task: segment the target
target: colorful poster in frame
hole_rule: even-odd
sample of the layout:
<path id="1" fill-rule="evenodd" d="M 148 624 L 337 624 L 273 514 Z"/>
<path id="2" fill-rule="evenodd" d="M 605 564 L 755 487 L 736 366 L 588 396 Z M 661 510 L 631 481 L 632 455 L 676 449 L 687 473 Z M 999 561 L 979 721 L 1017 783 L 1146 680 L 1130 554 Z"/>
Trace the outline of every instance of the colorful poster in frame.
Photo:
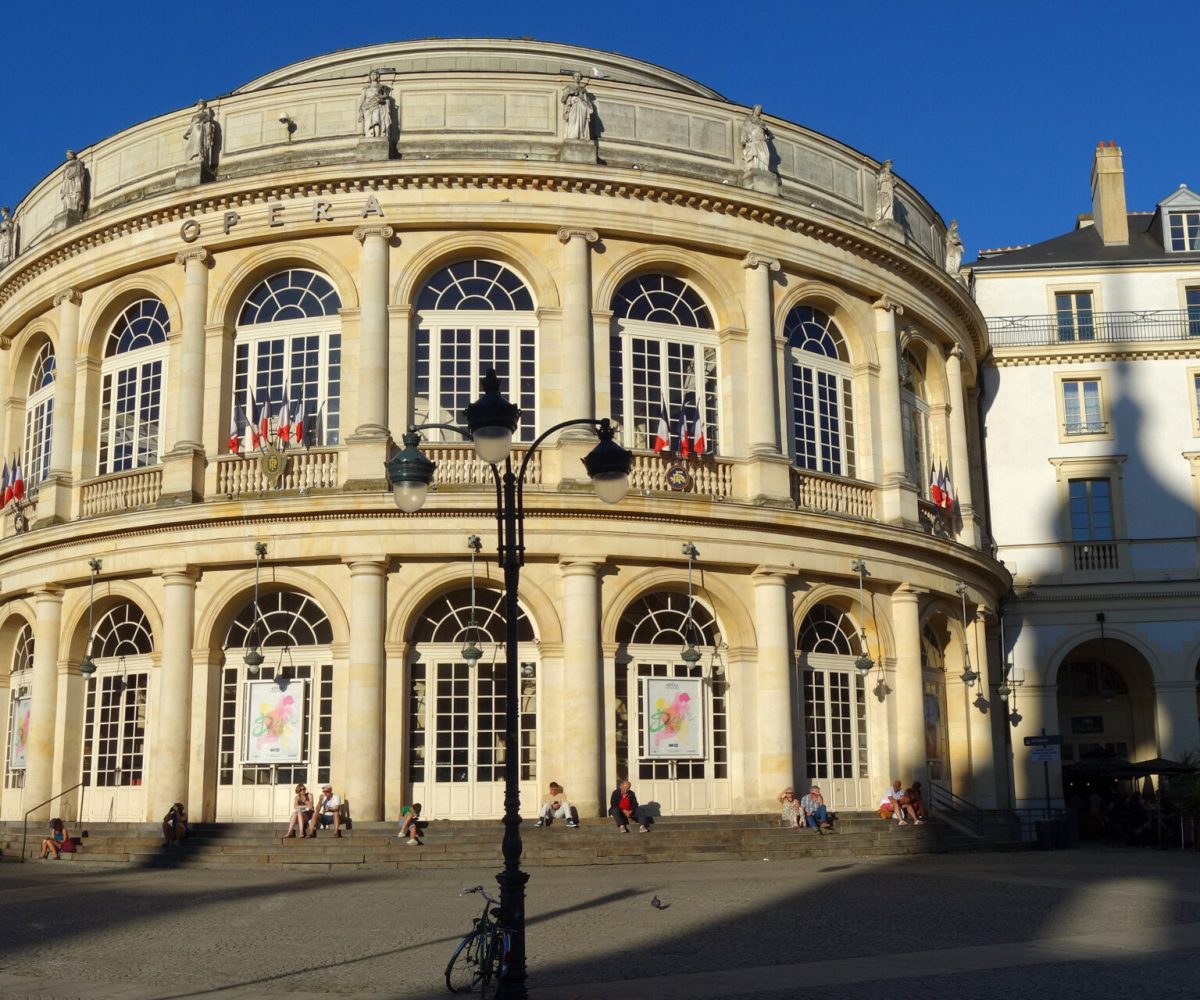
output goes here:
<path id="1" fill-rule="evenodd" d="M 31 696 L 25 695 L 14 699 L 9 742 L 8 763 L 8 770 L 22 770 L 26 769 L 28 735 L 29 731 L 31 704 Z"/>
<path id="2" fill-rule="evenodd" d="M 292 764 L 303 763 L 305 758 L 303 740 L 307 681 L 303 679 L 281 678 L 274 680 L 247 680 L 245 688 L 242 757 L 244 764 Z"/>
<path id="3" fill-rule="evenodd" d="M 703 695 L 703 681 L 699 678 L 643 678 L 643 716 L 645 757 L 649 759 L 703 759 L 705 755 Z"/>

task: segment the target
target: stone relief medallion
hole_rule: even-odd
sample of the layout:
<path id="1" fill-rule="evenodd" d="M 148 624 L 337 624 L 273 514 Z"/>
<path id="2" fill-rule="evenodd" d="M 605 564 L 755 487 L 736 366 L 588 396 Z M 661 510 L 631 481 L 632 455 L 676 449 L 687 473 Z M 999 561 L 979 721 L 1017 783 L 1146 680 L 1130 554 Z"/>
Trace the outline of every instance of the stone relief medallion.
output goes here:
<path id="1" fill-rule="evenodd" d="M 268 483 L 269 489 L 277 489 L 287 464 L 287 456 L 272 444 L 267 444 L 262 448 L 259 458 L 260 471 Z"/>
<path id="2" fill-rule="evenodd" d="M 684 466 L 675 463 L 666 470 L 666 482 L 669 489 L 675 492 L 683 492 L 688 490 L 692 484 L 692 477 Z"/>

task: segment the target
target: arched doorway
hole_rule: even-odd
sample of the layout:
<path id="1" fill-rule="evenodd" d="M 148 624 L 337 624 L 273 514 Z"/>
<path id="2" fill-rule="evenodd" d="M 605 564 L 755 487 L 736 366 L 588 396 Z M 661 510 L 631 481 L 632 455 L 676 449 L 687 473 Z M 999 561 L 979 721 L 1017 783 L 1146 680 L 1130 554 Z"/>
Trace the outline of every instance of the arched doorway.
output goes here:
<path id="1" fill-rule="evenodd" d="M 301 782 L 315 786 L 330 780 L 333 705 L 332 628 L 325 612 L 312 597 L 294 590 L 280 590 L 260 595 L 257 625 L 252 600 L 245 605 L 231 623 L 223 645 L 226 657 L 220 689 L 216 814 L 217 821 L 286 820 L 290 813 L 293 786 Z M 254 673 L 245 663 L 245 653 L 252 644 L 261 647 L 265 660 Z"/>
<path id="2" fill-rule="evenodd" d="M 408 751 L 407 772 L 410 801 L 421 801 L 427 814 L 441 818 L 492 818 L 503 814 L 504 772 L 508 749 L 506 745 L 506 685 L 504 593 L 496 588 L 476 586 L 474 606 L 469 588 L 452 591 L 430 602 L 420 614 L 412 631 L 412 652 L 409 659 Z M 538 687 L 539 658 L 533 626 L 522 609 L 517 620 L 520 701 L 519 712 L 521 796 L 524 802 L 535 802 L 537 797 Z M 473 666 L 463 655 L 463 647 L 472 641 L 483 653 Z"/>
<path id="3" fill-rule="evenodd" d="M 1127 643 L 1113 639 L 1092 639 L 1078 645 L 1065 658 L 1058 672 L 1058 707 L 1064 767 L 1085 760 L 1108 756 L 1122 757 L 1131 760 L 1157 756 L 1153 678 L 1151 669 L 1139 652 Z"/>
<path id="4" fill-rule="evenodd" d="M 808 611 L 797 635 L 796 680 L 792 690 L 799 703 L 793 717 L 801 719 L 805 757 L 803 785 L 819 784 L 827 801 L 835 808 L 860 809 L 874 804 L 869 765 L 867 682 L 855 667 L 855 660 L 862 652 L 861 631 L 848 613 L 823 602 Z"/>
<path id="5" fill-rule="evenodd" d="M 732 805 L 729 785 L 727 683 L 718 653 L 719 637 L 714 613 L 696 598 L 688 615 L 688 596 L 682 593 L 657 592 L 637 598 L 626 609 L 617 626 L 618 648 L 615 663 L 615 703 L 616 763 L 618 777 L 629 777 L 642 803 L 658 803 L 667 814 L 727 813 Z M 689 664 L 681 654 L 691 644 L 700 653 L 700 660 Z M 683 723 L 663 725 L 668 716 Z"/>
<path id="6" fill-rule="evenodd" d="M 949 728 L 947 705 L 945 656 L 950 634 L 928 622 L 922 630 L 922 682 L 926 771 L 929 781 L 943 784 L 948 791 L 952 787 Z"/>
<path id="7" fill-rule="evenodd" d="M 25 784 L 28 733 L 33 691 L 33 662 L 34 638 L 32 626 L 27 622 L 21 622 L 14 638 L 8 683 L 8 704 L 5 755 L 3 806 L 0 818 L 17 819 L 23 816 L 23 792 Z"/>
<path id="8" fill-rule="evenodd" d="M 122 600 L 103 614 L 95 627 L 89 649 L 97 670 L 85 681 L 81 774 L 84 790 L 81 796 L 80 820 L 97 821 L 143 821 L 148 813 L 145 793 L 147 721 L 154 640 L 146 614 L 132 602 Z"/>

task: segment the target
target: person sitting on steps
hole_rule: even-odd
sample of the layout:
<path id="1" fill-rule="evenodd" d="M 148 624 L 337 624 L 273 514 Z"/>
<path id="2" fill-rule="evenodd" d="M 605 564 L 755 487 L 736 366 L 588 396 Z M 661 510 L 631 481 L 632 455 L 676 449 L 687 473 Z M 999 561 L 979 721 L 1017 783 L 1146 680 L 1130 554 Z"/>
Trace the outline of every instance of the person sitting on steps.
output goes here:
<path id="1" fill-rule="evenodd" d="M 826 831 L 832 832 L 832 826 L 829 820 L 828 810 L 819 787 L 812 786 L 810 792 L 803 797 L 800 803 L 806 825 L 821 834 Z"/>
<path id="2" fill-rule="evenodd" d="M 613 791 L 610 797 L 610 804 L 609 815 L 613 817 L 620 833 L 627 833 L 630 822 L 639 822 L 639 833 L 649 833 L 648 826 L 638 818 L 639 808 L 637 798 L 631 788 L 631 784 L 627 779 L 619 782 L 618 788 Z"/>
<path id="3" fill-rule="evenodd" d="M 423 806 L 419 803 L 415 803 L 411 806 L 403 806 L 400 811 L 401 822 L 398 837 L 410 846 L 420 846 L 420 815 Z"/>
<path id="4" fill-rule="evenodd" d="M 73 853 L 75 849 L 74 841 L 72 840 L 67 827 L 61 818 L 56 817 L 49 822 L 50 836 L 44 839 L 41 847 L 40 858 L 45 860 L 51 857 L 55 860 L 60 860 L 60 853 Z"/>
<path id="5" fill-rule="evenodd" d="M 900 826 L 907 825 L 906 816 L 910 817 L 915 825 L 922 825 L 923 821 L 918 817 L 911 801 L 904 791 L 900 779 L 895 779 L 887 796 L 893 802 L 893 814 Z"/>
<path id="6" fill-rule="evenodd" d="M 162 826 L 162 831 L 164 839 L 164 846 L 181 844 L 186 838 L 189 832 L 185 807 L 181 802 L 175 802 L 163 817 Z"/>
<path id="7" fill-rule="evenodd" d="M 803 814 L 800 801 L 796 797 L 793 787 L 789 786 L 782 791 L 776 798 L 782 805 L 781 820 L 783 826 L 790 829 L 797 829 L 803 826 Z"/>
<path id="8" fill-rule="evenodd" d="M 341 816 L 342 802 L 339 796 L 334 794 L 331 785 L 325 784 L 322 788 L 320 797 L 317 802 L 309 830 L 309 837 L 316 838 L 318 827 L 332 824 L 335 837 L 341 838 Z"/>
<path id="9" fill-rule="evenodd" d="M 543 798 L 539 816 L 535 826 L 539 828 L 550 825 L 553 819 L 557 818 L 564 819 L 568 828 L 574 828 L 578 826 L 566 797 L 562 786 L 557 781 L 550 781 L 549 786 L 549 791 Z"/>
<path id="10" fill-rule="evenodd" d="M 301 783 L 296 786 L 291 817 L 286 833 L 286 838 L 295 838 L 297 829 L 301 830 L 301 838 L 307 838 L 308 830 L 314 808 L 312 796 L 306 789 L 305 784 Z"/>

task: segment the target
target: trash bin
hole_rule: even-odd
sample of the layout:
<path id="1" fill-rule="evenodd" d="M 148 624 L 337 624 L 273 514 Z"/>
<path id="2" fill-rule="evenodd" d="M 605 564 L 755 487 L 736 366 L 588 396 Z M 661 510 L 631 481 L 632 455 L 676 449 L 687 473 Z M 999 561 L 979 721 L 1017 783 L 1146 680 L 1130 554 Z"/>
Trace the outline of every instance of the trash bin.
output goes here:
<path id="1" fill-rule="evenodd" d="M 1042 820 L 1035 822 L 1036 843 L 1039 850 L 1054 850 L 1057 845 L 1057 820 Z"/>

